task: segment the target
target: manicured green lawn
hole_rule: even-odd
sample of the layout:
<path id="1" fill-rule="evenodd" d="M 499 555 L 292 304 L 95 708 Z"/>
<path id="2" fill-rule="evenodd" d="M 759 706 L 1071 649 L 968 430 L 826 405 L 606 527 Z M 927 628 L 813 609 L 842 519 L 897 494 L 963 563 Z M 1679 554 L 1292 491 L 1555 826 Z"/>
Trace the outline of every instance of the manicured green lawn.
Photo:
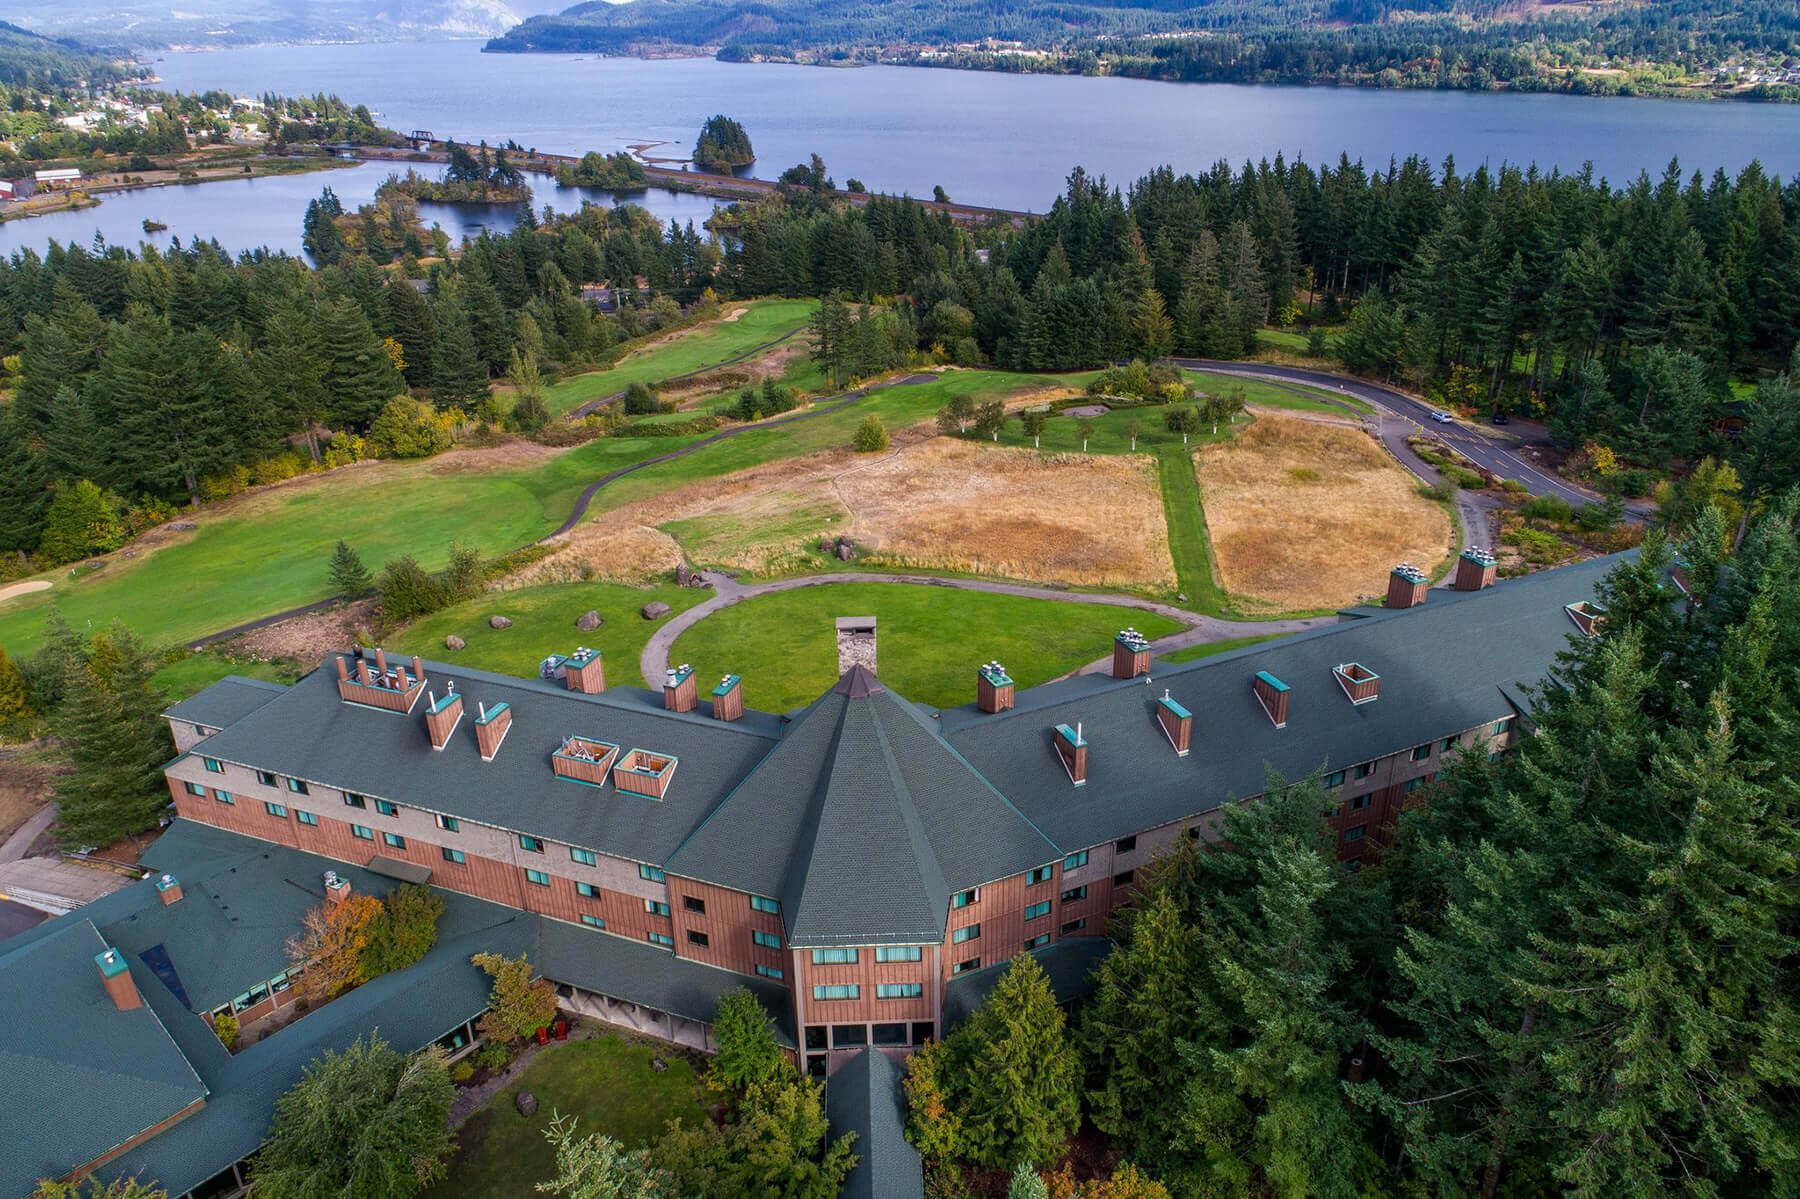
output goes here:
<path id="1" fill-rule="evenodd" d="M 1185 608 L 1210 615 L 1225 615 L 1230 609 L 1229 598 L 1214 578 L 1201 498 L 1191 454 L 1175 447 L 1157 455 L 1159 478 L 1170 545 L 1181 593 L 1186 596 Z"/>
<path id="2" fill-rule="evenodd" d="M 910 700 L 944 708 L 973 701 L 975 669 L 984 662 L 998 658 L 1021 688 L 1045 682 L 1109 654 L 1112 634 L 1129 624 L 1154 639 L 1181 627 L 1167 618 L 1132 609 L 892 583 L 844 583 L 771 594 L 739 603 L 705 618 L 675 641 L 671 661 L 693 663 L 704 686 L 728 672 L 742 674 L 747 705 L 779 713 L 803 706 L 821 695 L 837 678 L 834 618 L 874 614 L 878 621 L 878 672 L 882 680 Z"/>
<path id="3" fill-rule="evenodd" d="M 1268 634 L 1230 639 L 1193 646 L 1160 656 L 1161 660 L 1170 663 L 1183 663 L 1212 656 L 1277 638 L 1285 634 Z"/>
<path id="4" fill-rule="evenodd" d="M 387 640 L 389 650 L 516 676 L 535 677 L 539 662 L 552 653 L 568 653 L 580 644 L 601 651 L 609 685 L 642 686 L 637 659 L 653 630 L 669 618 L 650 622 L 640 615 L 643 605 L 662 600 L 677 613 L 711 596 L 711 591 L 666 585 L 649 588 L 594 582 L 544 585 L 492 593 L 427 616 Z M 584 632 L 575 628 L 575 621 L 591 608 L 605 620 L 600 629 Z M 451 633 L 465 639 L 466 648 L 452 653 L 444 647 L 444 638 Z M 513 620 L 512 627 L 494 631 L 487 622 L 496 614 Z"/>
<path id="5" fill-rule="evenodd" d="M 645 350 L 630 353 L 609 369 L 574 376 L 546 390 L 545 401 L 553 415 L 567 412 L 588 401 L 618 392 L 635 382 L 652 383 L 722 363 L 807 324 L 816 305 L 812 300 L 768 300 L 722 306 L 727 313 L 741 306 L 750 309 L 734 321 L 717 320 L 695 328 Z"/>
<path id="6" fill-rule="evenodd" d="M 197 652 L 177 651 L 154 675 L 154 684 L 165 692 L 171 702 L 186 698 L 228 675 L 237 675 L 290 684 L 314 664 L 303 665 L 286 662 L 269 662 L 256 659 L 234 657 L 211 650 Z"/>
<path id="7" fill-rule="evenodd" d="M 1346 409 L 1359 414 L 1369 414 L 1374 411 L 1369 404 L 1357 398 L 1325 389 L 1263 381 L 1243 376 L 1224 375 L 1205 371 L 1188 371 L 1183 374 L 1202 392 L 1218 393 L 1234 388 L 1241 388 L 1248 403 L 1282 409 L 1344 415 Z M 1331 364 L 1322 364 L 1323 370 Z"/>
<path id="8" fill-rule="evenodd" d="M 580 1134 L 603 1133 L 632 1148 L 642 1148 L 661 1135 L 670 1119 L 680 1118 L 689 1126 L 706 1118 L 704 1085 L 689 1061 L 669 1049 L 654 1049 L 646 1043 L 630 1043 L 610 1035 L 545 1048 L 511 1087 L 495 1095 L 488 1107 L 472 1116 L 458 1134 L 459 1151 L 445 1180 L 426 1192 L 430 1199 L 524 1199 L 538 1195 L 534 1185 L 551 1177 L 555 1169 L 554 1154 L 543 1135 L 555 1113 L 575 1117 Z M 513 1103 L 520 1090 L 532 1092 L 540 1104 L 534 1117 L 521 1117 Z M 660 1074 L 652 1069 L 651 1057 L 661 1055 L 669 1068 Z"/>

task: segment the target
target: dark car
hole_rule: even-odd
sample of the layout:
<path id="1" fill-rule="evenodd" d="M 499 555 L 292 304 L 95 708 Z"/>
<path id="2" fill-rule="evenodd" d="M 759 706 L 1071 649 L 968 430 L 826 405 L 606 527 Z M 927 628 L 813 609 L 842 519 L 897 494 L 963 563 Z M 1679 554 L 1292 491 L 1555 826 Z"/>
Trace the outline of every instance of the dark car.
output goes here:
<path id="1" fill-rule="evenodd" d="M 1497 425 L 1506 425 L 1510 423 L 1510 418 L 1506 413 L 1499 411 L 1494 411 L 1491 415 L 1490 419 L 1492 424 Z"/>

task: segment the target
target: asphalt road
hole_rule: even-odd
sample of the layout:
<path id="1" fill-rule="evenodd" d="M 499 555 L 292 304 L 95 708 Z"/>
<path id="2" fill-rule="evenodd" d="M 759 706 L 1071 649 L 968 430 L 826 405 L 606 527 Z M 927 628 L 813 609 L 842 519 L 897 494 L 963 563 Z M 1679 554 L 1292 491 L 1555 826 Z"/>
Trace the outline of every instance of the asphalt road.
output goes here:
<path id="1" fill-rule="evenodd" d="M 47 914 L 30 907 L 7 900 L 0 900 L 0 942 L 34 927 L 48 918 Z"/>
<path id="2" fill-rule="evenodd" d="M 1431 420 L 1432 407 L 1397 391 L 1375 384 L 1328 372 L 1287 366 L 1194 359 L 1175 359 L 1181 365 L 1214 373 L 1239 375 L 1301 384 L 1352 396 L 1376 406 L 1393 415 L 1413 422 L 1450 444 L 1471 461 L 1501 477 L 1516 480 L 1533 495 L 1556 495 L 1577 508 L 1592 502 L 1594 497 L 1547 473 L 1507 447 L 1504 442 L 1475 431 L 1462 421 L 1442 425 Z"/>

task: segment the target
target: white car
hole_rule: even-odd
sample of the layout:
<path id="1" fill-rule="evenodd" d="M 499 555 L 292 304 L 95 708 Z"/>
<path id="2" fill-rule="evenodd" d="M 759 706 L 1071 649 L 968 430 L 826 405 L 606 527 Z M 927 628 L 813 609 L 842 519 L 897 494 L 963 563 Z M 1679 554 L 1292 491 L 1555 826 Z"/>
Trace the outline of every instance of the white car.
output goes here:
<path id="1" fill-rule="evenodd" d="M 1443 410 L 1436 410 L 1431 413 L 1431 419 L 1437 423 L 1454 423 L 1454 418 L 1452 414 Z"/>

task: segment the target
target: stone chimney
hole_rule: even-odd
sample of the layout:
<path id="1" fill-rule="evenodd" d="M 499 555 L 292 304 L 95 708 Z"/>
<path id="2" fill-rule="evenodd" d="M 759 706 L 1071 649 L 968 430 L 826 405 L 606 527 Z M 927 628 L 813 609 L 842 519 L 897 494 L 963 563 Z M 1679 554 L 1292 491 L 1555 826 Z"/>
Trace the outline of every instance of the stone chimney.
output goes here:
<path id="1" fill-rule="evenodd" d="M 157 879 L 154 885 L 161 903 L 166 907 L 179 901 L 183 894 L 181 887 L 176 877 L 168 873 L 163 873 Z"/>
<path id="2" fill-rule="evenodd" d="M 1082 734 L 1079 722 L 1072 730 L 1067 724 L 1057 724 L 1053 736 L 1053 745 L 1074 786 L 1081 787 L 1086 783 L 1087 744 Z"/>
<path id="3" fill-rule="evenodd" d="M 1394 568 L 1390 575 L 1385 607 L 1397 609 L 1409 608 L 1426 602 L 1429 583 L 1424 573 L 1408 563 L 1403 562 Z"/>
<path id="4" fill-rule="evenodd" d="M 874 616 L 839 617 L 835 622 L 839 677 L 856 665 L 861 665 L 873 674 L 877 674 L 877 621 Z"/>
<path id="5" fill-rule="evenodd" d="M 1380 675 L 1358 663 L 1339 664 L 1333 670 L 1333 675 L 1354 706 L 1374 701 L 1379 697 Z"/>
<path id="6" fill-rule="evenodd" d="M 1478 547 L 1472 546 L 1463 550 L 1459 556 L 1453 586 L 1458 591 L 1471 591 L 1493 586 L 1496 580 L 1496 561 L 1492 554 Z"/>
<path id="7" fill-rule="evenodd" d="M 1133 628 L 1128 627 L 1116 634 L 1113 645 L 1112 678 L 1127 679 L 1149 674 L 1151 669 L 1151 655 L 1147 640 Z"/>
<path id="8" fill-rule="evenodd" d="M 1258 671 L 1253 679 L 1253 692 L 1276 728 L 1284 728 L 1287 722 L 1290 687 L 1267 671 Z"/>
<path id="9" fill-rule="evenodd" d="M 478 716 L 474 726 L 480 755 L 483 762 L 492 762 L 511 727 L 512 719 L 510 707 L 505 701 L 490 707 L 478 702 Z"/>
<path id="10" fill-rule="evenodd" d="M 454 692 L 454 683 L 450 682 L 447 694 L 442 699 L 428 694 L 428 704 L 425 720 L 432 747 L 436 751 L 443 750 L 460 721 L 463 709 L 462 696 Z"/>
<path id="11" fill-rule="evenodd" d="M 741 678 L 735 674 L 726 674 L 712 691 L 712 714 L 715 719 L 722 721 L 734 721 L 742 716 L 744 708 Z"/>
<path id="12" fill-rule="evenodd" d="M 687 663 L 677 667 L 672 667 L 667 670 L 663 689 L 665 710 L 686 713 L 697 706 L 697 687 L 692 666 Z"/>
<path id="13" fill-rule="evenodd" d="M 585 694 L 600 694 L 606 689 L 602 656 L 599 651 L 584 647 L 579 647 L 561 663 L 567 690 Z"/>
<path id="14" fill-rule="evenodd" d="M 327 901 L 333 905 L 343 903 L 351 893 L 351 886 L 348 880 L 341 876 L 334 870 L 326 870 L 323 876 L 323 880 Z"/>
<path id="15" fill-rule="evenodd" d="M 1010 709 L 1014 707 L 1014 683 L 999 661 L 991 661 L 978 668 L 978 688 L 977 703 L 980 711 L 991 714 Z"/>
<path id="16" fill-rule="evenodd" d="M 1193 719 L 1190 712 L 1182 705 L 1173 699 L 1166 688 L 1164 694 L 1156 703 L 1155 714 L 1159 724 L 1180 758 L 1189 754 Z"/>
<path id="17" fill-rule="evenodd" d="M 95 960 L 104 988 L 118 1010 L 133 1010 L 144 1005 L 141 996 L 130 975 L 127 960 L 117 949 L 109 947 L 95 956 Z"/>

